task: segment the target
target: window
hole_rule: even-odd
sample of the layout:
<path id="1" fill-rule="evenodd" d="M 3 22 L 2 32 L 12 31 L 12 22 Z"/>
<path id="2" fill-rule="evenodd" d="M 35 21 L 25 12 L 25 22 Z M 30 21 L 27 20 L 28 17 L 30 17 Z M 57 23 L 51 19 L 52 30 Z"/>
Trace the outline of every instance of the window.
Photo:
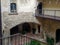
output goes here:
<path id="1" fill-rule="evenodd" d="M 10 5 L 10 9 L 11 13 L 15 13 L 16 11 L 16 3 L 11 3 Z"/>

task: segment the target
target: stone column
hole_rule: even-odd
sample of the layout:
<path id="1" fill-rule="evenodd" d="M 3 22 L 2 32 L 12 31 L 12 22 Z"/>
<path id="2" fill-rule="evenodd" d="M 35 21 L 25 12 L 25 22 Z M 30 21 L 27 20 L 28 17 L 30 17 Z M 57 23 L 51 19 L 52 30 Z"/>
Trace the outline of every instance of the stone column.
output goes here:
<path id="1" fill-rule="evenodd" d="M 36 30 L 35 34 L 38 34 L 38 26 L 36 24 L 35 28 L 36 26 Z"/>

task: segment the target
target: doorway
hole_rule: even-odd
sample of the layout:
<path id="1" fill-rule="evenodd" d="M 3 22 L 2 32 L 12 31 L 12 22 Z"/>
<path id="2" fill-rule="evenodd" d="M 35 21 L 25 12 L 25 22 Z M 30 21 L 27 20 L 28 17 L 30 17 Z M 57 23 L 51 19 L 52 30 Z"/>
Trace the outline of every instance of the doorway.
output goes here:
<path id="1" fill-rule="evenodd" d="M 60 41 L 60 29 L 57 29 L 56 32 L 56 43 Z"/>
<path id="2" fill-rule="evenodd" d="M 42 2 L 40 2 L 37 7 L 37 8 L 39 12 L 39 14 L 42 14 Z"/>

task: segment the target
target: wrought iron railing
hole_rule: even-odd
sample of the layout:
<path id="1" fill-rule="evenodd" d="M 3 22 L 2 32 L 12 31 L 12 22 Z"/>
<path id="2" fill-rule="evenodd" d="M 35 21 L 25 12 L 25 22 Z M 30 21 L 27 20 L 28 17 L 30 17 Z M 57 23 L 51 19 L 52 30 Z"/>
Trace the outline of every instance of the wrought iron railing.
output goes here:
<path id="1" fill-rule="evenodd" d="M 35 13 L 35 16 L 40 16 L 41 17 L 54 19 L 60 20 L 60 10 L 42 10 L 42 13 L 40 15 L 39 10 L 38 8 Z"/>
<path id="2" fill-rule="evenodd" d="M 29 37 L 25 35 L 26 36 L 19 34 L 14 34 L 16 35 L 12 35 L 7 37 L 0 38 L 1 41 L 2 39 L 2 45 L 36 45 L 34 44 L 40 45 L 40 42 L 46 45 L 47 43 L 46 42 L 42 42 L 36 39 Z"/>

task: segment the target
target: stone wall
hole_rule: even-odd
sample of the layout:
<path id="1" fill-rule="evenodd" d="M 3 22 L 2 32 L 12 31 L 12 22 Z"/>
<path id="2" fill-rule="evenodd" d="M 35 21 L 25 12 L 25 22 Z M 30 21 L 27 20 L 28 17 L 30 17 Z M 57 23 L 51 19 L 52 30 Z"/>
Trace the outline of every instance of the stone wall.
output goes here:
<path id="1" fill-rule="evenodd" d="M 10 29 L 15 26 L 25 22 L 30 22 L 38 24 L 41 24 L 36 18 L 34 14 L 35 13 L 29 12 L 21 12 L 16 15 L 10 15 L 9 13 L 5 12 L 3 14 L 3 27 L 4 33 L 5 31 L 8 35 L 7 31 L 8 33 Z M 5 36 L 5 33 L 4 34 Z"/>
<path id="2" fill-rule="evenodd" d="M 60 10 L 60 0 L 37 0 L 38 2 L 42 2 L 43 4 L 43 8 L 59 8 Z"/>
<path id="3" fill-rule="evenodd" d="M 1 1 L 2 3 L 1 5 L 2 5 L 2 23 L 4 24 L 2 26 L 3 29 L 2 29 L 2 32 L 4 30 L 4 35 L 8 34 L 10 29 L 13 27 L 17 25 L 25 22 L 33 22 L 33 23 L 41 24 L 42 23 L 42 28 L 43 28 L 43 30 L 45 30 L 51 32 L 51 35 L 53 33 L 54 37 L 55 37 L 55 31 L 56 31 L 56 29 L 60 28 L 60 24 L 59 21 L 56 21 L 56 20 L 51 20 L 51 19 L 42 19 L 42 18 L 40 18 L 39 19 L 35 17 L 35 11 L 37 7 L 37 0 L 33 0 L 31 1 L 31 4 L 27 3 L 27 5 L 24 6 L 24 4 L 22 6 L 21 3 L 19 2 L 22 1 L 22 0 L 19 1 L 19 0 L 17 0 L 16 4 L 17 3 L 17 12 L 18 14 L 15 15 L 11 15 L 9 14 L 10 13 L 10 1 L 9 0 L 5 0 L 5 1 L 3 0 Z M 45 8 L 46 7 L 46 8 L 49 8 L 50 7 L 50 4 L 48 5 L 48 2 L 47 5 L 46 4 L 43 4 L 43 8 Z M 54 10 L 54 6 L 52 5 Z M 55 4 L 54 5 L 57 7 Z M 53 2 L 51 3 L 52 4 Z M 34 1 L 32 2 L 32 1 Z M 32 4 L 34 4 L 32 5 Z M 48 5 L 48 7 L 47 6 Z M 42 1 L 42 0 L 41 0 Z M 47 1 L 47 0 L 46 0 Z M 6 3 L 7 2 L 7 3 Z M 58 6 L 59 7 L 59 6 Z M 57 8 L 58 9 L 58 8 Z M 8 32 L 8 33 L 7 33 Z M 5 33 L 6 33 L 6 34 Z"/>
<path id="4" fill-rule="evenodd" d="M 28 0 L 30 1 L 26 0 L 12 0 L 14 1 L 10 0 L 4 0 L 6 1 L 3 0 L 1 1 L 2 5 L 1 3 L 2 11 L 2 32 L 4 32 L 3 35 L 4 36 L 8 36 L 10 34 L 9 30 L 13 27 L 22 23 L 27 22 L 31 22 L 35 23 L 40 24 L 39 21 L 38 22 L 35 16 L 35 11 L 37 7 L 37 1 L 35 0 Z M 10 4 L 11 2 L 16 3 L 17 7 L 17 13 L 16 11 L 17 14 L 16 15 L 14 14 L 11 15 L 10 12 L 11 14 L 10 9 Z M 6 4 L 6 2 L 7 2 L 7 3 Z M 4 30 L 5 31 L 3 31 L 3 30 Z"/>
<path id="5" fill-rule="evenodd" d="M 38 18 L 37 19 L 42 23 L 42 27 L 45 32 L 46 30 L 46 33 L 50 34 L 48 35 L 53 37 L 56 38 L 56 30 L 59 29 L 60 29 L 60 21 L 50 19 Z"/>

